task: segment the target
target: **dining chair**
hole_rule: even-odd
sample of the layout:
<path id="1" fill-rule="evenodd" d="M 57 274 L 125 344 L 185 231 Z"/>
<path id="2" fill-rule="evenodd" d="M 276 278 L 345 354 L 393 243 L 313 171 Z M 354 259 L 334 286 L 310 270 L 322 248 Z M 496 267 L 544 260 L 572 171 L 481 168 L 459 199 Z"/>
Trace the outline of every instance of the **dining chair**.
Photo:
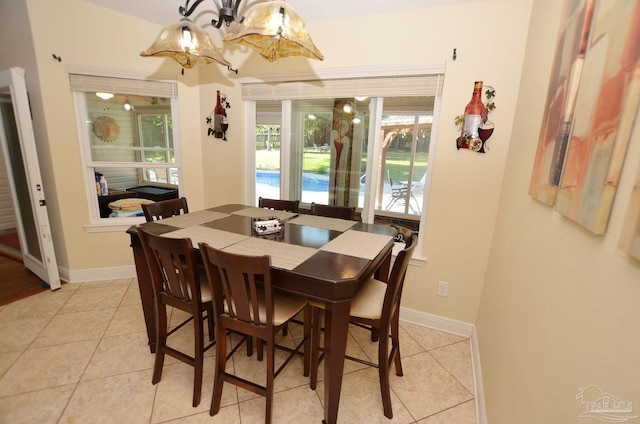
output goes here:
<path id="1" fill-rule="evenodd" d="M 274 385 L 274 380 L 304 345 L 304 375 L 309 375 L 310 331 L 310 310 L 307 299 L 275 290 L 272 285 L 273 278 L 270 256 L 252 256 L 238 255 L 218 250 L 205 243 L 199 243 L 200 250 L 213 296 L 213 307 L 215 315 L 217 345 L 214 384 L 210 415 L 215 416 L 220 408 L 223 384 L 227 382 L 265 397 L 266 401 L 265 424 L 271 423 Z M 262 386 L 226 371 L 226 362 L 236 352 L 243 342 L 254 337 L 257 339 L 259 344 L 266 343 L 267 369 L 266 384 Z M 302 310 L 304 315 L 304 337 L 293 350 L 275 345 L 275 335 L 283 325 L 287 324 Z M 276 371 L 274 363 L 276 347 L 290 352 L 284 363 Z M 227 339 L 226 334 L 229 330 L 245 336 L 227 352 Z M 258 350 L 258 360 L 262 360 L 262 345 Z"/>
<path id="2" fill-rule="evenodd" d="M 161 379 L 165 355 L 171 356 L 194 367 L 193 407 L 200 405 L 201 395 L 204 353 L 215 344 L 214 316 L 211 292 L 205 274 L 197 269 L 197 255 L 189 238 L 171 238 L 155 235 L 141 228 L 136 228 L 149 266 L 154 295 L 156 338 L 156 349 L 152 383 L 157 384 Z M 167 345 L 167 338 L 193 320 L 194 340 L 194 355 L 192 356 Z M 167 305 L 189 314 L 189 317 L 170 330 L 167 318 Z M 205 346 L 203 330 L 204 311 L 208 322 L 209 340 L 214 340 Z"/>
<path id="3" fill-rule="evenodd" d="M 407 201 L 408 191 L 408 187 L 407 183 L 400 182 L 396 182 L 391 178 L 389 170 L 387 172 L 387 176 L 391 192 L 391 196 L 388 203 L 385 208 L 385 210 L 389 210 L 400 200 Z"/>
<path id="4" fill-rule="evenodd" d="M 389 281 L 385 282 L 372 278 L 365 284 L 352 302 L 350 312 L 350 323 L 368 330 L 378 335 L 377 339 L 378 347 L 378 358 L 376 363 L 357 358 L 346 356 L 346 358 L 378 369 L 383 406 L 385 416 L 391 419 L 393 416 L 390 393 L 389 374 L 392 364 L 395 363 L 396 375 L 403 376 L 399 340 L 399 313 L 401 296 L 407 268 L 417 242 L 417 234 L 410 234 L 405 239 L 405 247 L 397 255 L 390 274 Z M 321 314 L 324 309 L 324 304 L 310 300 L 312 309 L 311 364 L 311 375 L 310 388 L 316 390 L 318 367 L 321 359 L 320 352 L 320 322 Z M 392 343 L 389 351 L 389 339 Z"/>
<path id="5" fill-rule="evenodd" d="M 259 207 L 277 210 L 287 211 L 295 213 L 298 213 L 299 206 L 300 200 L 293 200 L 271 199 L 267 198 L 259 197 Z"/>
<path id="6" fill-rule="evenodd" d="M 311 202 L 311 215 L 321 216 L 351 220 L 355 220 L 355 207 L 337 206 L 330 205 L 318 204 Z"/>
<path id="7" fill-rule="evenodd" d="M 155 221 L 170 217 L 188 213 L 189 212 L 188 207 L 187 200 L 184 196 L 180 198 L 172 199 L 145 204 L 141 205 L 146 221 L 149 222 Z"/>
<path id="8" fill-rule="evenodd" d="M 289 212 L 298 213 L 300 200 L 290 200 L 274 199 L 259 197 L 259 208 L 266 208 L 276 210 L 288 211 Z M 284 325 L 282 329 L 284 337 L 288 334 L 288 326 Z M 248 352 L 251 347 L 251 343 L 247 343 L 247 348 Z M 258 345 L 258 349 L 260 349 L 260 345 Z"/>

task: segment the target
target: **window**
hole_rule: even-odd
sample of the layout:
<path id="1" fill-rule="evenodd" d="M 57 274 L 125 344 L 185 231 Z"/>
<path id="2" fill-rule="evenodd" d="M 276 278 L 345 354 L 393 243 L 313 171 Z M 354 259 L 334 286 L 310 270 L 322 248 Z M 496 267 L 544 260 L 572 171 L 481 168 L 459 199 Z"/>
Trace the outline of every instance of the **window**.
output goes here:
<path id="1" fill-rule="evenodd" d="M 259 196 L 267 198 L 280 198 L 280 162 L 281 116 L 281 102 L 266 101 L 260 103 L 257 119 L 255 142 L 255 148 L 256 170 L 255 176 L 256 182 L 261 187 L 260 191 L 255 191 Z"/>
<path id="2" fill-rule="evenodd" d="M 79 137 L 82 149 L 88 200 L 93 222 L 125 224 L 125 218 L 136 218 L 142 215 L 139 207 L 121 209 L 110 207 L 111 203 L 119 200 L 123 203 L 132 202 L 123 199 L 144 198 L 153 200 L 178 196 L 180 166 L 172 108 L 177 107 L 176 84 L 151 81 L 143 81 L 71 74 L 70 79 L 79 124 Z M 100 183 L 101 177 L 107 182 L 107 191 L 102 189 Z"/>
<path id="3" fill-rule="evenodd" d="M 428 161 L 429 149 L 433 117 L 428 98 L 423 98 L 422 111 L 414 111 L 406 105 L 403 112 L 395 111 L 383 111 L 381 130 L 382 134 L 382 156 L 381 160 L 382 176 L 382 181 L 377 188 L 376 205 L 376 210 L 383 213 L 388 211 L 392 214 L 410 215 L 418 218 L 421 216 Z M 394 99 L 396 105 L 403 105 L 403 100 Z"/>
<path id="4" fill-rule="evenodd" d="M 430 173 L 433 163 L 434 115 L 438 115 L 443 78 L 439 70 L 433 73 L 399 76 L 299 81 L 241 81 L 243 94 L 249 114 L 247 126 L 255 124 L 255 137 L 248 136 L 247 143 L 255 153 L 255 175 L 247 175 L 254 183 L 250 199 L 257 203 L 257 197 L 299 199 L 303 208 L 313 202 L 356 207 L 364 222 L 384 221 L 403 224 L 417 231 L 426 221 L 425 211 L 428 200 Z M 278 134 L 277 142 L 268 146 L 264 139 Z"/>
<path id="5" fill-rule="evenodd" d="M 136 112 L 138 129 L 137 133 L 140 144 L 142 155 L 142 161 L 147 163 L 170 164 L 176 164 L 173 144 L 172 118 L 169 110 L 141 110 Z M 179 182 L 177 168 L 145 168 L 141 173 L 141 180 L 146 183 L 164 183 L 178 186 Z"/>

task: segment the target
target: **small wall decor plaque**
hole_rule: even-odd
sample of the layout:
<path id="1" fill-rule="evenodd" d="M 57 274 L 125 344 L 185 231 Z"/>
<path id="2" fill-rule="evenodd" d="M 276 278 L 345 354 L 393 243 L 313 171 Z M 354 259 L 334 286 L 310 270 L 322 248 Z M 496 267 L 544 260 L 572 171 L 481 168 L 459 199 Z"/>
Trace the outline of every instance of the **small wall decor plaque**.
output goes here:
<path id="1" fill-rule="evenodd" d="M 107 142 L 111 142 L 115 141 L 119 134 L 120 130 L 118 123 L 112 118 L 107 116 L 102 116 L 95 119 L 93 123 L 93 134 L 101 140 Z"/>

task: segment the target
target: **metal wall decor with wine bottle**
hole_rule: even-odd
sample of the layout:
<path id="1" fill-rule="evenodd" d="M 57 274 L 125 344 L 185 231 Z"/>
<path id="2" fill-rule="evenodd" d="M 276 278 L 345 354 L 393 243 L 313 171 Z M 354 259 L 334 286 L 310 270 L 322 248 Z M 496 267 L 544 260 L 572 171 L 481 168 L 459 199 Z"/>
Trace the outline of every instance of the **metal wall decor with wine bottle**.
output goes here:
<path id="1" fill-rule="evenodd" d="M 214 109 L 206 119 L 206 122 L 209 127 L 207 131 L 207 135 L 227 141 L 226 135 L 229 125 L 226 110 L 231 108 L 230 102 L 228 101 L 227 96 L 217 91 L 217 101 Z"/>
<path id="2" fill-rule="evenodd" d="M 483 91 L 483 81 L 475 81 L 474 88 L 471 100 L 466 106 L 463 115 L 456 116 L 455 123 L 457 126 L 461 126 L 461 134 L 456 140 L 456 145 L 457 149 L 469 149 L 481 153 L 485 153 L 488 148 L 486 142 L 491 136 L 494 130 L 494 124 L 488 120 L 488 114 L 496 108 L 494 101 L 495 95 L 495 89 L 490 86 L 484 86 L 484 93 Z"/>

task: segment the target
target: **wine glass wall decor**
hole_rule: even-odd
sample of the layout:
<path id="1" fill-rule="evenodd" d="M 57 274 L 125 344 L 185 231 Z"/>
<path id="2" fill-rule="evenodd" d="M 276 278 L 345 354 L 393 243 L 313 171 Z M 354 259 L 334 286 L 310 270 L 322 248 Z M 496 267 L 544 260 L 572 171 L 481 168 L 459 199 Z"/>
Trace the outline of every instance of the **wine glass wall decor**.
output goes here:
<path id="1" fill-rule="evenodd" d="M 217 91 L 217 95 L 216 104 L 210 115 L 205 119 L 208 126 L 207 135 L 227 141 L 226 135 L 228 130 L 229 125 L 226 110 L 231 108 L 230 102 L 228 100 L 226 95 Z"/>
<path id="2" fill-rule="evenodd" d="M 490 86 L 483 86 L 483 81 L 476 81 L 474 84 L 474 89 L 471 100 L 466 106 L 463 115 L 460 115 L 455 118 L 455 124 L 461 127 L 461 131 L 460 135 L 456 140 L 456 145 L 457 149 L 469 149 L 481 153 L 485 153 L 488 149 L 486 142 L 491 136 L 494 130 L 494 123 L 488 120 L 488 114 L 496 107 L 494 102 L 495 94 L 495 89 Z"/>

